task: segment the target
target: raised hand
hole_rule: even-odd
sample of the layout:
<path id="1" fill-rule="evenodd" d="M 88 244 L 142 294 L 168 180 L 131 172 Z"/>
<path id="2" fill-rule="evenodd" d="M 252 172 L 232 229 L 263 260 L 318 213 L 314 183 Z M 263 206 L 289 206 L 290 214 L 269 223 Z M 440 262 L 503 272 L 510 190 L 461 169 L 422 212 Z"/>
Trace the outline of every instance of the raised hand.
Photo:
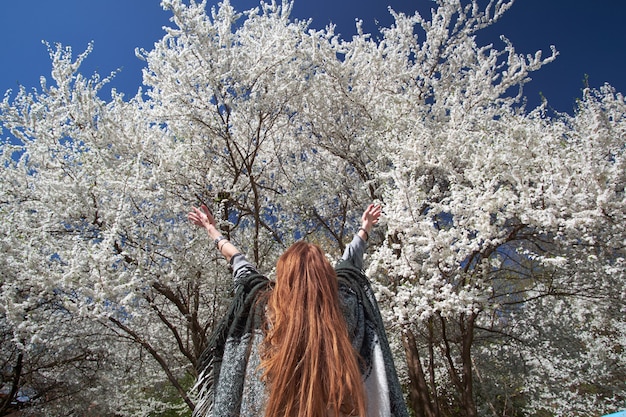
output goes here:
<path id="1" fill-rule="evenodd" d="M 367 240 L 369 239 L 369 234 L 373 226 L 377 224 L 381 215 L 382 211 L 382 206 L 375 204 L 370 204 L 365 210 L 362 216 L 362 225 L 358 232 L 359 235 L 362 239 Z"/>
<path id="2" fill-rule="evenodd" d="M 205 204 L 199 207 L 201 208 L 193 207 L 192 212 L 188 213 L 188 219 L 194 224 L 200 227 L 207 229 L 211 226 L 215 227 L 216 223 L 214 218 L 212 214 L 209 210 Z"/>

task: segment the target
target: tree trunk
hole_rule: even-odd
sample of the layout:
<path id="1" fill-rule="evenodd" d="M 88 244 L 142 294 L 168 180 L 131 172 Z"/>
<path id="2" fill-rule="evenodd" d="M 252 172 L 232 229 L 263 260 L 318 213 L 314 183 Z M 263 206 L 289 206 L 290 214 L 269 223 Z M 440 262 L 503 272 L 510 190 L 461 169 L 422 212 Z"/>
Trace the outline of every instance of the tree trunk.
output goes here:
<path id="1" fill-rule="evenodd" d="M 12 401 L 16 396 L 19 390 L 19 383 L 21 378 L 23 365 L 23 359 L 24 355 L 23 352 L 20 352 L 17 357 L 17 361 L 15 366 L 13 370 L 13 378 L 10 392 L 7 395 L 4 401 L 0 402 L 0 415 L 4 415 L 9 409 Z"/>
<path id="2" fill-rule="evenodd" d="M 477 417 L 477 410 L 473 395 L 473 373 L 471 353 L 471 347 L 473 343 L 474 329 L 474 323 L 476 318 L 476 314 L 471 314 L 466 322 L 463 318 L 460 320 L 462 343 L 461 349 L 462 369 L 462 378 L 463 384 L 462 397 L 463 407 L 467 417 Z"/>
<path id="3" fill-rule="evenodd" d="M 410 380 L 409 391 L 409 398 L 411 407 L 415 413 L 416 417 L 439 417 L 432 403 L 428 387 L 422 367 L 414 334 L 409 330 L 403 335 L 403 341 L 408 367 L 408 372 Z"/>
<path id="4" fill-rule="evenodd" d="M 458 395 L 459 406 L 464 417 L 477 417 L 477 410 L 473 395 L 473 371 L 472 367 L 471 348 L 473 343 L 474 329 L 474 323 L 477 315 L 473 313 L 468 317 L 464 314 L 460 314 L 458 323 L 459 329 L 459 334 L 454 334 L 454 332 L 449 332 L 447 322 L 445 318 L 440 316 L 441 329 L 445 360 L 447 360 L 449 375 Z M 458 360 L 454 357 L 452 344 L 458 346 L 461 364 L 461 368 L 458 367 Z"/>

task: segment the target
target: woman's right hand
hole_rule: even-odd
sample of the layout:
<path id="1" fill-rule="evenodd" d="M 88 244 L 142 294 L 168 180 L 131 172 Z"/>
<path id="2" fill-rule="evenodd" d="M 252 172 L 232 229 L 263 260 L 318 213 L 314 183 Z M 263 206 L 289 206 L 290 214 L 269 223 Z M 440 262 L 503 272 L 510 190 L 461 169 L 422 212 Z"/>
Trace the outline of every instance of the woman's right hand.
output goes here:
<path id="1" fill-rule="evenodd" d="M 361 218 L 361 227 L 359 230 L 358 235 L 364 240 L 368 240 L 370 232 L 375 225 L 377 224 L 379 219 L 382 212 L 382 207 L 378 204 L 370 204 L 365 210 Z"/>
<path id="2" fill-rule="evenodd" d="M 370 204 L 363 213 L 362 218 L 362 228 L 369 234 L 373 226 L 377 224 L 380 218 L 382 211 L 382 206 L 375 204 Z"/>

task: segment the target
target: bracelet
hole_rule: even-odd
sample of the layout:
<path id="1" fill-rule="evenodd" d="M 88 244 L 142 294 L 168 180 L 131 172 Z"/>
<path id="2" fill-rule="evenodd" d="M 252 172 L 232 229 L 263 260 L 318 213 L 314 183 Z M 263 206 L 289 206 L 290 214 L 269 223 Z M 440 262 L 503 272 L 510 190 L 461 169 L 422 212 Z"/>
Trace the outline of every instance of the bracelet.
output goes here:
<path id="1" fill-rule="evenodd" d="M 218 244 L 218 250 L 221 252 L 223 248 L 223 246 L 224 246 L 228 243 L 230 242 L 226 239 L 225 239 L 223 243 L 222 243 L 220 247 Z"/>
<path id="2" fill-rule="evenodd" d="M 214 242 L 215 246 L 219 249 L 218 243 L 221 241 L 226 239 L 226 237 L 222 236 L 220 236 L 214 240 Z"/>
<path id="3" fill-rule="evenodd" d="M 369 240 L 369 235 L 367 231 L 362 227 L 360 228 L 359 229 L 359 230 L 364 232 L 366 237 L 365 241 L 366 240 Z"/>

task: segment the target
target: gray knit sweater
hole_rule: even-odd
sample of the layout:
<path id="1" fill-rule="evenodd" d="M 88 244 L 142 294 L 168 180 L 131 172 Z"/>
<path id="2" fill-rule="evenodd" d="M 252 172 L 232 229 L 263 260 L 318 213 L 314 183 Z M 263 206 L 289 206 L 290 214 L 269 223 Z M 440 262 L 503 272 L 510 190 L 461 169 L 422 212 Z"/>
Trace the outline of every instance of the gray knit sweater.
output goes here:
<path id="1" fill-rule="evenodd" d="M 261 377 L 259 348 L 263 339 L 262 327 L 264 319 L 265 306 L 258 301 L 258 296 L 272 287 L 272 283 L 257 271 L 242 255 L 236 255 L 232 260 L 235 291 L 229 310 L 218 326 L 198 364 L 199 377 L 196 386 L 198 394 L 194 417 L 233 417 L 237 416 L 258 417 L 263 415 L 267 393 Z M 336 268 L 339 284 L 339 296 L 353 346 L 358 350 L 363 360 L 362 371 L 367 399 L 367 417 L 409 417 L 406 407 L 377 303 L 368 280 L 362 272 L 365 242 L 356 234 Z"/>

